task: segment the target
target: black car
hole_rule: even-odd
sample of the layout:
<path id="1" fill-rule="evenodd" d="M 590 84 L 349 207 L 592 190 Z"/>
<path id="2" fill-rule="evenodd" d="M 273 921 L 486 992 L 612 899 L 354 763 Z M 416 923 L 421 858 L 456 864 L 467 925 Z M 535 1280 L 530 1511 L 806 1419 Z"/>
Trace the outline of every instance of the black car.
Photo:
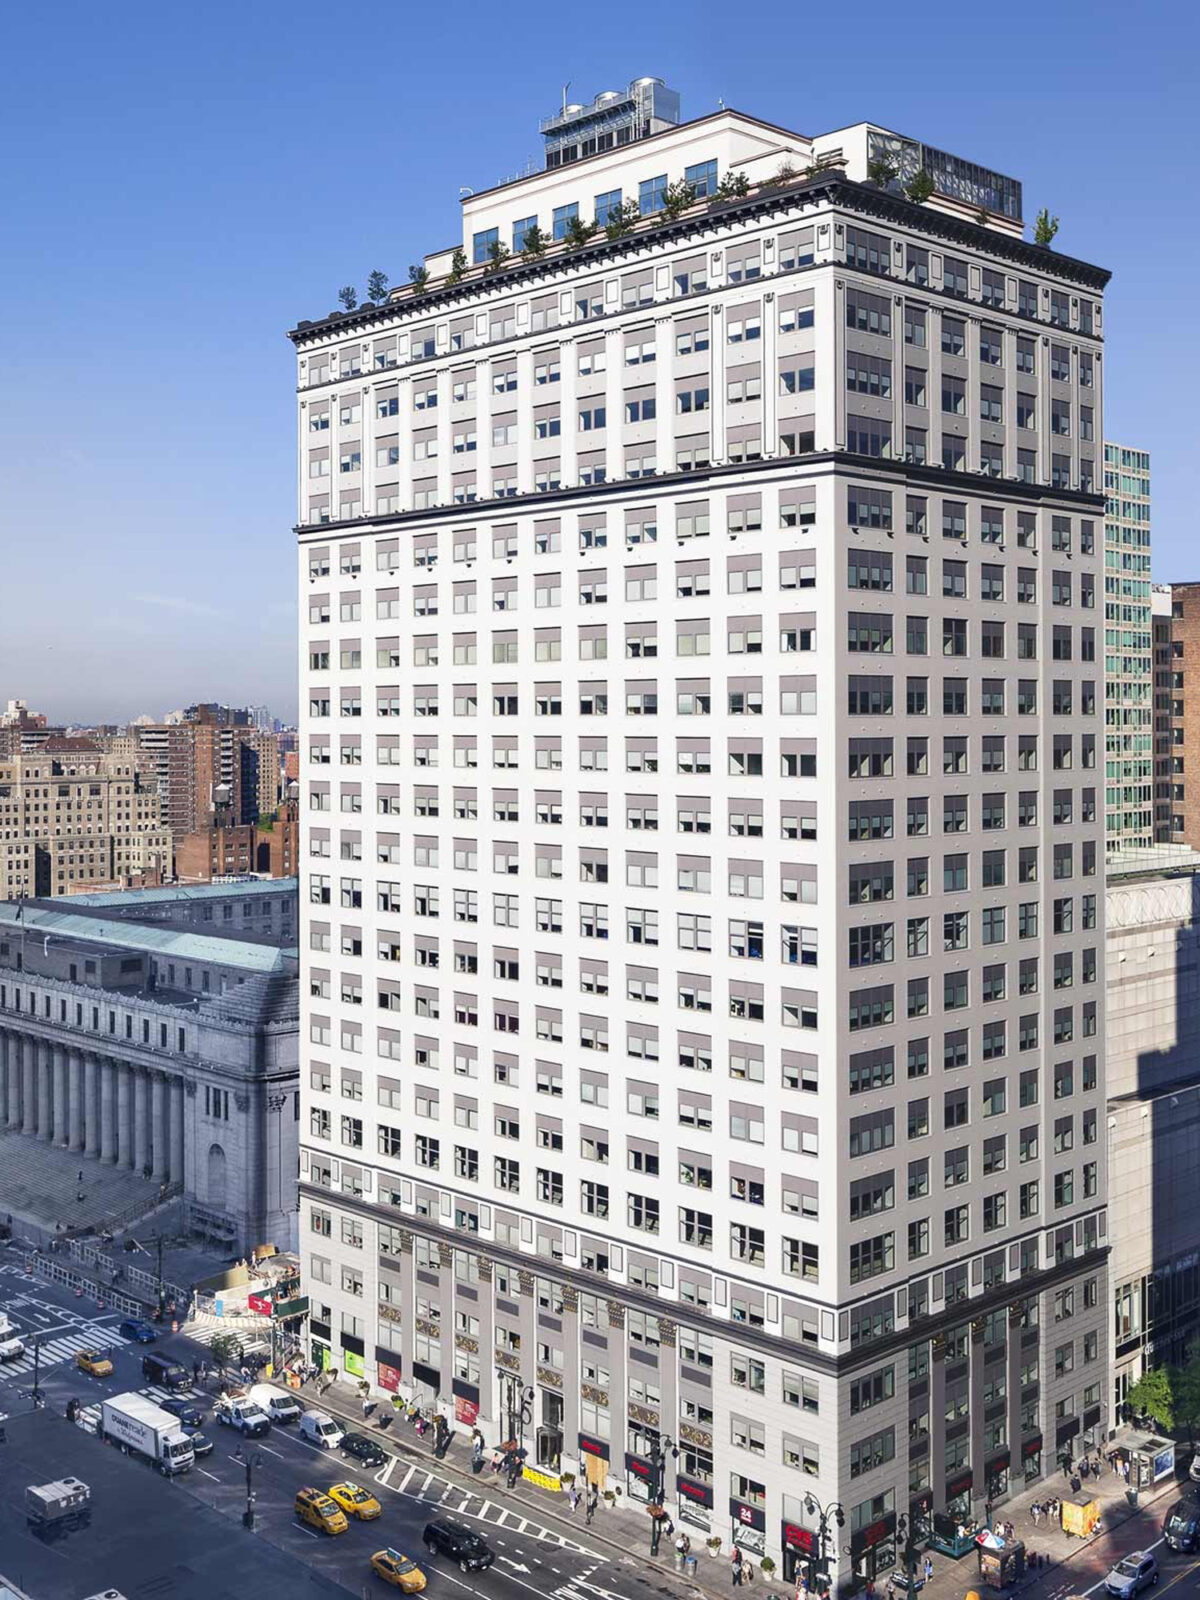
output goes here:
<path id="1" fill-rule="evenodd" d="M 489 1568 L 495 1561 L 494 1553 L 482 1538 L 467 1526 L 449 1519 L 439 1519 L 426 1524 L 422 1539 L 429 1554 L 443 1555 L 456 1562 L 463 1573 Z"/>
<path id="2" fill-rule="evenodd" d="M 173 1397 L 159 1402 L 161 1409 L 178 1418 L 184 1429 L 199 1429 L 203 1424 L 206 1414 L 206 1408 L 202 1405 L 190 1400 Z"/>
<path id="3" fill-rule="evenodd" d="M 387 1453 L 372 1439 L 365 1435 L 347 1432 L 342 1439 L 338 1449 L 365 1467 L 382 1466 L 388 1459 Z"/>
<path id="4" fill-rule="evenodd" d="M 1174 1551 L 1192 1552 L 1200 1546 L 1200 1505 L 1194 1497 L 1187 1496 L 1174 1504 L 1164 1519 L 1164 1534 L 1167 1545 Z"/>
<path id="5" fill-rule="evenodd" d="M 191 1434 L 190 1441 L 195 1457 L 205 1456 L 213 1451 L 213 1442 L 202 1433 L 198 1431 Z"/>

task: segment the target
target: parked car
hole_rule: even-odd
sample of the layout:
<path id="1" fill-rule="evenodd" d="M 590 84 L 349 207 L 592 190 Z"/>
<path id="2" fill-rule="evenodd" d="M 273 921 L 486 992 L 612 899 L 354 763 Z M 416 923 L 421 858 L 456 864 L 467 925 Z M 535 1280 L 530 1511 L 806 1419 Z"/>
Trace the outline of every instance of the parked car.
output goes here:
<path id="1" fill-rule="evenodd" d="M 161 1409 L 177 1417 L 185 1430 L 199 1429 L 203 1424 L 208 1410 L 205 1406 L 194 1401 L 175 1397 L 161 1401 Z"/>
<path id="2" fill-rule="evenodd" d="M 311 1410 L 303 1413 L 299 1423 L 299 1436 L 323 1449 L 334 1449 L 340 1446 L 344 1437 L 344 1430 L 329 1414 L 316 1410 Z"/>
<path id="3" fill-rule="evenodd" d="M 1120 1600 L 1134 1600 L 1144 1590 L 1158 1583 L 1159 1571 L 1155 1556 L 1150 1552 L 1134 1551 L 1120 1560 L 1109 1573 L 1104 1581 L 1106 1592 Z"/>
<path id="4" fill-rule="evenodd" d="M 303 1523 L 329 1535 L 345 1533 L 349 1527 L 346 1516 L 328 1496 L 314 1487 L 306 1486 L 297 1493 L 294 1505 L 296 1514 Z"/>
<path id="5" fill-rule="evenodd" d="M 348 1456 L 364 1467 L 373 1467 L 385 1464 L 389 1456 L 374 1439 L 362 1434 L 346 1432 L 342 1437 L 339 1448 L 344 1455 Z"/>
<path id="6" fill-rule="evenodd" d="M 382 1509 L 378 1500 L 361 1486 L 348 1481 L 342 1481 L 331 1486 L 328 1491 L 329 1496 L 347 1515 L 361 1521 L 373 1520 L 379 1517 Z"/>
<path id="7" fill-rule="evenodd" d="M 200 1457 L 209 1454 L 213 1449 L 213 1442 L 200 1431 L 191 1432 L 190 1441 L 195 1456 Z"/>
<path id="8" fill-rule="evenodd" d="M 406 1594 L 419 1593 L 425 1589 L 427 1580 L 424 1573 L 411 1559 L 391 1547 L 372 1554 L 371 1563 L 372 1571 L 385 1582 L 396 1587 Z"/>
<path id="9" fill-rule="evenodd" d="M 83 1372 L 93 1377 L 102 1378 L 111 1376 L 114 1370 L 113 1362 L 96 1350 L 88 1349 L 76 1353 L 75 1360 L 76 1367 Z"/>
<path id="10" fill-rule="evenodd" d="M 495 1561 L 494 1553 L 484 1540 L 469 1527 L 449 1519 L 437 1519 L 427 1524 L 422 1536 L 428 1553 L 442 1555 L 457 1563 L 462 1573 L 489 1568 Z"/>
<path id="11" fill-rule="evenodd" d="M 118 1326 L 118 1333 L 123 1337 L 137 1343 L 150 1343 L 155 1342 L 158 1336 L 153 1326 L 141 1319 L 135 1318 L 126 1318 Z"/>

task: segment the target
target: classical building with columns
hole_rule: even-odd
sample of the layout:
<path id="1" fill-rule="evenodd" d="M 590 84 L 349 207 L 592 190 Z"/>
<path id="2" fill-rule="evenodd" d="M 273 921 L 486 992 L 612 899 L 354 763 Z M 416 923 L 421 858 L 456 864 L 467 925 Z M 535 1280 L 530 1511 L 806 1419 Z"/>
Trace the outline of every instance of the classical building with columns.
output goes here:
<path id="1" fill-rule="evenodd" d="M 217 916 L 208 934 L 135 920 L 137 894 L 125 895 L 120 917 L 60 910 L 42 902 L 0 906 L 0 1209 L 42 1223 L 89 1221 L 88 1192 L 112 1194 L 102 1169 L 122 1170 L 141 1180 L 119 1188 L 124 1212 L 181 1196 L 185 1229 L 231 1251 L 270 1241 L 285 1248 L 294 1242 L 297 1157 L 297 961 L 293 950 L 241 937 L 237 919 L 225 923 L 222 902 L 239 899 L 242 885 L 213 890 Z M 83 1211 L 62 1216 L 54 1179 L 61 1166 Z M 45 1145 L 65 1154 L 60 1162 L 46 1161 Z"/>

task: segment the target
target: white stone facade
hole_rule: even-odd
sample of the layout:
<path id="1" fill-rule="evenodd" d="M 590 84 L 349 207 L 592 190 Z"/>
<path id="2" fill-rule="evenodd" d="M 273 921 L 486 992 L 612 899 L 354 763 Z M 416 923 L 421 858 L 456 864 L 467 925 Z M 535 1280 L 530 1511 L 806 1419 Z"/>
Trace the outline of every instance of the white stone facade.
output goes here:
<path id="1" fill-rule="evenodd" d="M 662 1442 L 671 1508 L 784 1563 L 815 1534 L 805 1495 L 846 1508 L 834 1579 L 885 1571 L 906 1520 L 964 1516 L 1106 1428 L 1103 914 L 1102 508 L 1095 453 L 1062 418 L 1100 405 L 1102 272 L 830 172 L 786 179 L 631 233 L 298 329 L 303 821 L 301 1247 L 317 1342 L 333 1362 L 507 1436 L 510 1386 L 531 1392 L 521 1434 L 535 1456 L 649 1494 Z M 700 157 L 703 123 L 645 141 L 672 180 Z M 550 185 L 594 188 L 586 161 Z M 526 192 L 510 184 L 503 203 L 520 217 Z"/>

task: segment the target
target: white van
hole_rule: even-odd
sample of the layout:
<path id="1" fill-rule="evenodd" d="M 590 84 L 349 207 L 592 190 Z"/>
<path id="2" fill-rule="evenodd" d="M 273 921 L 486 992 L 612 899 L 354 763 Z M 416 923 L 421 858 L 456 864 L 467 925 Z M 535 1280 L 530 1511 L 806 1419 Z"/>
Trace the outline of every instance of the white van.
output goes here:
<path id="1" fill-rule="evenodd" d="M 299 1418 L 299 1436 L 324 1449 L 336 1449 L 340 1444 L 344 1436 L 344 1429 L 328 1414 L 318 1410 L 308 1410 Z"/>
<path id="2" fill-rule="evenodd" d="M 5 1362 L 16 1359 L 25 1354 L 25 1346 L 20 1338 L 15 1336 L 0 1341 L 0 1362 Z"/>

